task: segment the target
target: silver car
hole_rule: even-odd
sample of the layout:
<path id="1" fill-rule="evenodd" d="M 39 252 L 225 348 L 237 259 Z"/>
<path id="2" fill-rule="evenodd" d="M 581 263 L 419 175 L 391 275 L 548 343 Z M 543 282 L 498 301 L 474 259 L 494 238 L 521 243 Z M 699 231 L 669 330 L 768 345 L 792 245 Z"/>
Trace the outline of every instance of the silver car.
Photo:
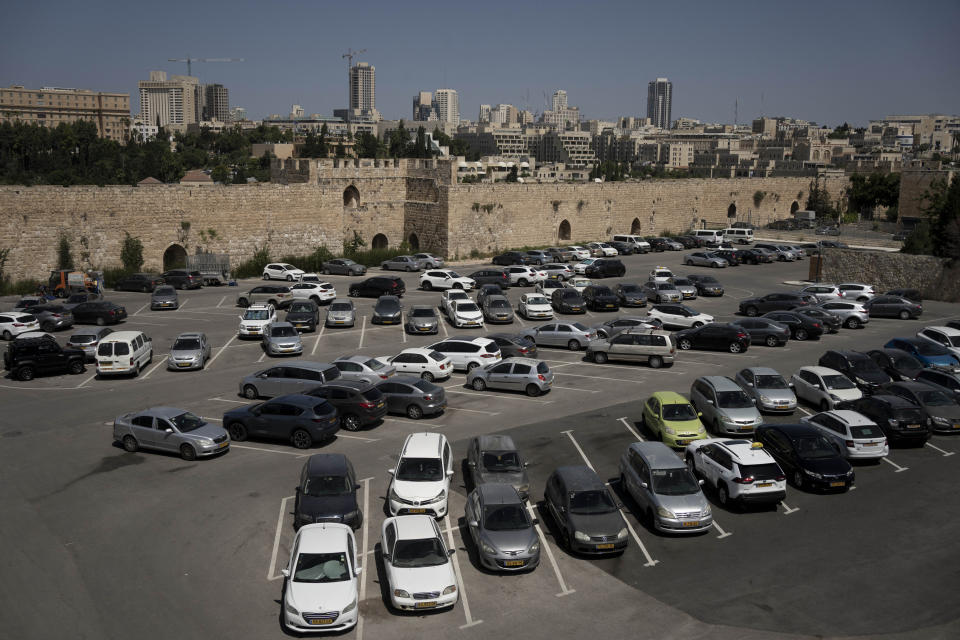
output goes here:
<path id="1" fill-rule="evenodd" d="M 407 333 L 437 334 L 439 330 L 439 319 L 435 310 L 432 306 L 422 305 L 416 305 L 407 311 L 406 320 L 404 327 Z"/>
<path id="2" fill-rule="evenodd" d="M 418 253 L 413 255 L 413 258 L 418 261 L 422 269 L 433 269 L 442 268 L 445 264 L 443 259 L 428 253 Z"/>
<path id="3" fill-rule="evenodd" d="M 756 427 L 763 423 L 763 419 L 755 405 L 755 401 L 735 382 L 729 378 L 721 376 L 702 376 L 693 382 L 690 398 L 691 404 L 702 414 L 701 420 L 705 426 L 711 427 L 716 434 L 723 435 L 752 433 Z"/>
<path id="4" fill-rule="evenodd" d="M 402 320 L 402 305 L 398 296 L 390 295 L 384 295 L 379 297 L 373 308 L 373 313 L 371 317 L 371 323 L 376 324 L 400 324 Z"/>
<path id="5" fill-rule="evenodd" d="M 405 255 L 401 256 L 397 256 L 391 259 L 384 261 L 381 265 L 381 270 L 399 270 L 411 272 L 421 270 L 422 266 L 420 262 L 411 255 Z"/>
<path id="6" fill-rule="evenodd" d="M 856 329 L 869 322 L 870 318 L 869 313 L 862 303 L 853 301 L 839 300 L 837 301 L 824 302 L 809 308 L 819 309 L 839 317 L 844 327 L 851 329 Z"/>
<path id="7" fill-rule="evenodd" d="M 115 419 L 113 426 L 113 437 L 115 442 L 120 442 L 127 452 L 136 452 L 139 448 L 152 449 L 177 453 L 185 460 L 194 460 L 199 457 L 205 457 L 222 453 L 229 450 L 230 439 L 227 433 L 221 426 L 208 423 L 201 418 L 185 410 L 171 407 L 155 407 L 143 411 L 126 414 Z"/>
<path id="8" fill-rule="evenodd" d="M 536 359 L 511 357 L 488 365 L 474 368 L 467 374 L 466 385 L 477 391 L 483 391 L 488 388 L 519 391 L 524 391 L 528 396 L 535 397 L 551 389 L 554 376 L 545 362 Z"/>
<path id="9" fill-rule="evenodd" d="M 529 496 L 530 482 L 526 469 L 527 465 L 510 436 L 502 435 L 485 435 L 472 438 L 468 445 L 467 458 L 467 468 L 473 488 L 485 484 L 506 484 L 512 486 L 525 501 Z"/>
<path id="10" fill-rule="evenodd" d="M 330 363 L 316 362 L 297 360 L 286 366 L 275 366 L 249 374 L 242 379 L 239 384 L 239 394 L 248 399 L 253 400 L 262 397 L 273 397 L 291 394 L 301 394 L 330 381 L 337 379 L 341 376 L 339 369 Z"/>
<path id="11" fill-rule="evenodd" d="M 342 380 L 357 380 L 376 384 L 395 375 L 397 370 L 393 365 L 385 363 L 375 358 L 361 355 L 355 355 L 338 358 L 332 362 L 340 371 Z"/>
<path id="12" fill-rule="evenodd" d="M 203 369 L 207 361 L 211 356 L 211 347 L 205 334 L 198 332 L 181 333 L 175 340 L 171 347 L 167 361 L 167 370 L 182 370 Z"/>
<path id="13" fill-rule="evenodd" d="M 858 283 L 841 283 L 837 286 L 841 293 L 843 298 L 848 299 L 855 300 L 862 303 L 868 301 L 877 295 L 873 285 Z"/>
<path id="14" fill-rule="evenodd" d="M 841 299 L 842 295 L 840 291 L 835 285 L 825 284 L 818 284 L 805 287 L 798 293 L 812 295 L 817 298 L 818 302 L 822 302 L 835 301 Z"/>
<path id="15" fill-rule="evenodd" d="M 482 310 L 485 320 L 490 323 L 512 323 L 514 319 L 514 313 L 511 305 L 507 297 L 500 295 L 494 295 L 485 297 L 482 307 Z"/>
<path id="16" fill-rule="evenodd" d="M 338 327 L 342 326 L 351 327 L 355 326 L 356 312 L 353 301 L 348 299 L 335 299 L 329 306 L 326 313 L 325 324 L 326 327 Z"/>
<path id="17" fill-rule="evenodd" d="M 664 282 L 648 281 L 642 285 L 641 289 L 645 294 L 648 300 L 658 304 L 670 302 L 681 302 L 683 298 L 683 294 L 670 282 Z"/>
<path id="18" fill-rule="evenodd" d="M 719 256 L 711 252 L 705 251 L 700 251 L 687 254 L 684 259 L 684 264 L 690 266 L 703 266 L 717 268 L 727 267 L 729 263 L 726 259 Z"/>
<path id="19" fill-rule="evenodd" d="M 94 361 L 96 357 L 96 353 L 100 340 L 114 332 L 108 327 L 92 327 L 83 330 L 70 336 L 67 342 L 67 346 L 77 348 L 83 350 L 87 361 Z"/>
<path id="20" fill-rule="evenodd" d="M 606 340 L 613 337 L 624 330 L 636 327 L 644 328 L 657 329 L 662 328 L 662 323 L 658 320 L 647 317 L 633 316 L 623 316 L 591 327 L 591 330 L 595 332 L 598 340 Z"/>
<path id="21" fill-rule="evenodd" d="M 676 290 L 680 291 L 684 300 L 696 299 L 698 295 L 698 290 L 695 284 L 687 278 L 676 276 L 667 281 L 672 284 L 673 284 Z"/>
<path id="22" fill-rule="evenodd" d="M 797 399 L 793 389 L 793 385 L 774 369 L 767 367 L 749 367 L 738 372 L 735 378 L 737 383 L 746 393 L 754 398 L 757 407 L 762 411 L 773 413 L 786 413 L 791 414 L 797 409 Z"/>
<path id="23" fill-rule="evenodd" d="M 492 571 L 517 571 L 532 570 L 540 563 L 540 540 L 522 498 L 514 488 L 505 484 L 481 484 L 468 495 L 465 508 L 465 519 L 481 565 Z"/>
<path id="24" fill-rule="evenodd" d="M 299 332 L 290 322 L 278 322 L 272 324 L 265 328 L 262 339 L 262 345 L 267 355 L 271 356 L 280 355 L 298 355 L 303 353 L 303 347 Z"/>
<path id="25" fill-rule="evenodd" d="M 577 351 L 586 347 L 590 342 L 596 338 L 596 334 L 589 328 L 578 322 L 571 323 L 548 323 L 532 329 L 528 329 L 521 332 L 523 336 L 532 339 L 537 346 L 553 346 L 566 347 L 572 351 Z"/>
<path id="26" fill-rule="evenodd" d="M 178 295 L 175 289 L 171 286 L 167 285 L 163 285 L 155 288 L 151 295 L 150 310 L 173 309 L 179 308 Z"/>
<path id="27" fill-rule="evenodd" d="M 554 278 L 562 280 L 567 280 L 575 275 L 572 267 L 564 264 L 556 263 L 549 263 L 539 268 L 540 271 L 546 272 L 548 278 Z"/>

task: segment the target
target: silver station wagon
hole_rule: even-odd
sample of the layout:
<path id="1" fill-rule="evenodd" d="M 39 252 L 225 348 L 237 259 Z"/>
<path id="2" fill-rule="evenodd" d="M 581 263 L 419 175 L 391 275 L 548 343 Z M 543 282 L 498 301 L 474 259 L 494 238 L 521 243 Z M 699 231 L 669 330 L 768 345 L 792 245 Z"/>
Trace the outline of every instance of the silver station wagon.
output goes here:
<path id="1" fill-rule="evenodd" d="M 123 415 L 115 419 L 113 426 L 113 437 L 115 442 L 120 442 L 125 450 L 132 453 L 141 448 L 177 453 L 185 460 L 193 460 L 222 453 L 229 449 L 230 440 L 228 434 L 221 426 L 208 423 L 203 419 L 185 410 L 172 407 L 155 407 L 142 411 Z"/>

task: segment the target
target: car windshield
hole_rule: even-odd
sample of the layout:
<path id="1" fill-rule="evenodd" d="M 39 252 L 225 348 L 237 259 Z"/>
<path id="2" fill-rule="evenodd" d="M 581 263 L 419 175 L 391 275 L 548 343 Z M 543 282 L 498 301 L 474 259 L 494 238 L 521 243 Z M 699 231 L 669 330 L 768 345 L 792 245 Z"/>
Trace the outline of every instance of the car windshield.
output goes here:
<path id="1" fill-rule="evenodd" d="M 600 489 L 572 492 L 570 495 L 570 512 L 576 514 L 599 514 L 613 512 L 616 508 L 607 491 Z"/>
<path id="2" fill-rule="evenodd" d="M 672 272 L 667 270 L 658 270 L 654 272 L 654 276 L 657 277 L 672 277 Z"/>
<path id="3" fill-rule="evenodd" d="M 851 368 L 854 372 L 863 374 L 868 373 L 875 373 L 881 371 L 874 361 L 868 358 L 851 359 Z"/>
<path id="4" fill-rule="evenodd" d="M 443 480 L 443 472 L 440 458 L 403 458 L 399 464 L 396 473 L 396 479 L 404 481 L 427 481 L 431 482 Z"/>
<path id="5" fill-rule="evenodd" d="M 244 320 L 267 320 L 270 316 L 268 310 L 248 310 L 244 315 Z"/>
<path id="6" fill-rule="evenodd" d="M 174 288 L 170 286 L 163 286 L 155 288 L 154 295 L 176 295 Z"/>
<path id="7" fill-rule="evenodd" d="M 580 331 L 586 332 L 589 331 L 587 327 L 582 324 L 578 322 L 577 323 L 573 323 L 569 326 L 571 326 Z"/>
<path id="8" fill-rule="evenodd" d="M 293 578 L 293 582 L 316 583 L 323 583 L 344 581 L 348 579 L 348 572 L 346 554 L 341 553 L 302 553 L 298 555 L 297 562 Z"/>
<path id="9" fill-rule="evenodd" d="M 413 317 L 424 318 L 431 318 L 435 317 L 433 309 L 415 309 L 411 312 Z"/>
<path id="10" fill-rule="evenodd" d="M 641 291 L 641 286 L 633 284 L 629 284 L 627 285 L 621 285 L 620 290 L 625 293 L 636 293 Z"/>
<path id="11" fill-rule="evenodd" d="M 484 469 L 488 471 L 501 472 L 518 472 L 522 470 L 520 459 L 518 453 L 514 451 L 506 451 L 502 452 L 483 452 L 482 457 L 482 464 Z"/>
<path id="12" fill-rule="evenodd" d="M 838 455 L 836 451 L 823 436 L 817 435 L 815 436 L 801 436 L 795 440 L 795 447 L 800 457 L 806 459 L 819 459 L 832 458 Z"/>
<path id="13" fill-rule="evenodd" d="M 692 406 L 687 402 L 682 404 L 669 404 L 663 405 L 663 419 L 668 420 L 683 421 L 696 419 L 697 415 Z"/>
<path id="14" fill-rule="evenodd" d="M 940 390 L 930 390 L 920 391 L 918 394 L 919 399 L 923 405 L 936 406 L 948 406 L 954 404 L 953 400 Z"/>
<path id="15" fill-rule="evenodd" d="M 822 378 L 828 390 L 839 390 L 852 389 L 857 388 L 855 384 L 843 375 L 827 375 Z"/>
<path id="16" fill-rule="evenodd" d="M 422 379 L 419 379 L 412 385 L 421 391 L 425 393 L 432 393 L 437 391 L 438 387 L 432 383 Z"/>
<path id="17" fill-rule="evenodd" d="M 291 326 L 275 326 L 270 329 L 270 333 L 271 337 L 290 337 L 297 336 L 298 334 L 297 330 Z"/>
<path id="18" fill-rule="evenodd" d="M 200 340 L 196 338 L 181 338 L 176 340 L 171 350 L 195 350 L 200 348 Z"/>
<path id="19" fill-rule="evenodd" d="M 656 288 L 659 290 L 670 290 L 674 289 L 674 285 L 670 283 L 655 283 Z"/>
<path id="20" fill-rule="evenodd" d="M 371 358 L 366 361 L 363 364 L 370 369 L 375 371 L 379 369 L 384 368 L 386 365 L 380 361 L 373 358 Z"/>
<path id="21" fill-rule="evenodd" d="M 68 342 L 76 344 L 81 344 L 95 342 L 97 341 L 97 337 L 95 335 L 83 334 L 75 334 L 69 338 Z M 173 347 L 176 348 L 176 343 Z"/>
<path id="22" fill-rule="evenodd" d="M 489 306 L 492 308 L 505 309 L 510 309 L 511 307 L 507 300 L 495 300 L 490 302 Z"/>
<path id="23" fill-rule="evenodd" d="M 464 303 L 457 304 L 456 310 L 459 312 L 475 312 L 479 311 L 479 310 L 475 303 L 469 302 Z"/>
<path id="24" fill-rule="evenodd" d="M 718 406 L 724 408 L 738 409 L 751 407 L 753 404 L 750 398 L 742 391 L 738 390 L 736 391 L 724 391 L 718 392 L 717 396 Z"/>
<path id="25" fill-rule="evenodd" d="M 350 303 L 333 303 L 330 307 L 330 311 L 343 312 L 347 312 L 352 310 L 352 307 Z"/>
<path id="26" fill-rule="evenodd" d="M 442 362 L 446 359 L 445 355 L 439 352 L 435 351 L 431 351 L 429 354 L 430 358 L 438 362 Z"/>
<path id="27" fill-rule="evenodd" d="M 531 305 L 548 305 L 549 303 L 545 297 L 541 296 L 529 296 L 527 300 L 526 304 Z M 572 292 L 575 294 L 577 292 Z"/>
<path id="28" fill-rule="evenodd" d="M 461 275 L 454 271 L 449 271 L 448 274 L 451 278 L 458 278 L 462 277 Z"/>
<path id="29" fill-rule="evenodd" d="M 342 259 L 339 263 L 345 266 L 351 266 L 357 264 L 353 260 L 347 259 Z"/>
<path id="30" fill-rule="evenodd" d="M 785 379 L 779 375 L 757 375 L 755 379 L 755 388 L 762 389 L 785 389 L 789 387 Z"/>
<path id="31" fill-rule="evenodd" d="M 751 477 L 755 480 L 766 480 L 783 479 L 783 472 L 777 463 L 766 463 L 764 464 L 756 464 L 752 465 L 738 464 L 743 478 Z"/>
<path id="32" fill-rule="evenodd" d="M 916 371 L 924 367 L 918 360 L 908 355 L 900 355 L 894 357 L 894 366 L 898 369 L 906 371 Z"/>
<path id="33" fill-rule="evenodd" d="M 653 482 L 653 489 L 654 493 L 662 495 L 688 495 L 700 492 L 700 485 L 687 468 L 681 467 L 672 469 L 655 469 L 651 471 Z"/>
<path id="34" fill-rule="evenodd" d="M 701 283 L 706 284 L 718 284 L 718 280 L 711 276 L 701 276 L 699 280 Z"/>
<path id="35" fill-rule="evenodd" d="M 925 342 L 927 341 L 917 341 L 915 344 L 918 353 L 925 356 L 937 356 L 950 354 L 946 348 L 936 344 Z"/>
<path id="36" fill-rule="evenodd" d="M 504 505 L 498 505 L 488 506 L 484 508 L 483 524 L 485 529 L 492 531 L 517 530 L 521 530 L 529 528 L 530 524 L 526 512 L 521 504 L 506 504 Z"/>
<path id="37" fill-rule="evenodd" d="M 404 568 L 412 568 L 445 565 L 449 559 L 439 538 L 427 538 L 425 539 L 401 539 L 396 542 L 391 560 L 394 566 Z"/>
<path id="38" fill-rule="evenodd" d="M 203 419 L 189 412 L 186 412 L 169 419 L 179 431 L 183 433 L 187 433 L 200 428 L 207 424 Z"/>
<path id="39" fill-rule="evenodd" d="M 313 307 L 312 303 L 300 302 L 291 304 L 289 311 L 291 313 L 306 312 L 308 313 L 313 311 Z"/>
<path id="40" fill-rule="evenodd" d="M 688 279 L 682 278 L 676 278 L 672 281 L 674 285 L 685 286 L 691 286 L 692 284 Z"/>
<path id="41" fill-rule="evenodd" d="M 378 311 L 383 312 L 391 312 L 398 311 L 400 307 L 398 301 L 392 300 L 379 300 L 376 306 Z"/>
<path id="42" fill-rule="evenodd" d="M 681 309 L 691 316 L 695 316 L 700 314 L 698 312 L 691 308 L 685 305 L 677 305 L 678 308 Z"/>
<path id="43" fill-rule="evenodd" d="M 353 488 L 350 484 L 349 480 L 346 476 L 340 475 L 323 475 L 309 477 L 303 492 L 309 496 L 316 497 L 335 496 L 348 494 L 353 492 Z"/>

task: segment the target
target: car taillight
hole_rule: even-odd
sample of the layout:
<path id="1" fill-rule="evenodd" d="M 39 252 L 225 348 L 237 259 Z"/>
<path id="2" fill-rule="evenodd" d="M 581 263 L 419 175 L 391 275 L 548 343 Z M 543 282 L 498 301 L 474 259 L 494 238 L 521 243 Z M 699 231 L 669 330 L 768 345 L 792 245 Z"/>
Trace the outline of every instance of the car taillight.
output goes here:
<path id="1" fill-rule="evenodd" d="M 541 381 L 545 381 L 545 377 L 541 374 L 538 374 L 538 379 Z"/>
<path id="2" fill-rule="evenodd" d="M 16 322 L 12 324 L 14 325 L 12 326 L 16 327 L 20 327 L 27 326 L 23 323 L 16 323 Z"/>
<path id="3" fill-rule="evenodd" d="M 784 475 L 781 474 L 781 475 L 776 476 L 775 479 L 777 481 L 783 481 L 786 479 Z"/>
<path id="4" fill-rule="evenodd" d="M 371 409 L 375 407 L 375 403 L 371 402 L 361 402 L 359 406 L 365 409 Z"/>
<path id="5" fill-rule="evenodd" d="M 134 360 L 131 356 L 131 358 L 129 358 L 129 366 L 133 366 L 134 362 Z"/>
<path id="6" fill-rule="evenodd" d="M 446 364 L 440 364 L 439 367 L 440 370 L 444 370 L 446 366 Z"/>
<path id="7" fill-rule="evenodd" d="M 431 394 L 425 394 L 423 397 L 424 400 L 428 401 L 432 401 L 433 398 Z"/>
<path id="8" fill-rule="evenodd" d="M 396 288 L 398 286 L 397 282 L 392 282 L 392 288 Z"/>
<path id="9" fill-rule="evenodd" d="M 379 376 L 380 378 L 385 380 L 389 378 L 389 376 L 388 375 L 380 374 Z"/>
<path id="10" fill-rule="evenodd" d="M 745 338 L 748 336 L 744 333 L 741 332 L 737 334 L 738 339 L 739 338 Z"/>
<path id="11" fill-rule="evenodd" d="M 520 347 L 519 352 L 524 354 L 528 353 L 528 349 L 526 348 L 521 348 Z"/>
<path id="12" fill-rule="evenodd" d="M 115 316 L 116 314 L 117 313 L 113 310 L 110 310 L 109 313 L 110 316 Z"/>
<path id="13" fill-rule="evenodd" d="M 494 354 L 486 353 L 485 353 L 480 356 L 483 358 L 494 358 L 495 356 Z"/>
<path id="14" fill-rule="evenodd" d="M 845 440 L 845 446 L 849 448 L 851 448 L 855 447 L 855 442 L 851 440 Z"/>
<path id="15" fill-rule="evenodd" d="M 594 336 L 593 335 L 592 333 L 587 333 L 586 335 L 585 333 L 585 338 L 590 339 Z"/>
<path id="16" fill-rule="evenodd" d="M 733 482 L 740 484 L 750 484 L 754 482 L 754 478 L 751 476 L 743 478 L 739 477 L 733 477 Z"/>

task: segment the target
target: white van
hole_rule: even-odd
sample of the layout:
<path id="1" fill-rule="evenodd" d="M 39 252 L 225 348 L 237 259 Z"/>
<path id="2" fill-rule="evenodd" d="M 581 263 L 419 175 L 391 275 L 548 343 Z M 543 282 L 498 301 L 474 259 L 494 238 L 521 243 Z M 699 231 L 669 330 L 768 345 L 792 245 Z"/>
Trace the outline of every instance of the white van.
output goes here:
<path id="1" fill-rule="evenodd" d="M 745 244 L 749 244 L 753 242 L 753 229 L 747 228 L 728 228 L 723 231 L 725 240 L 732 243 Z"/>
<path id="2" fill-rule="evenodd" d="M 97 347 L 96 362 L 98 375 L 117 374 L 138 374 L 140 370 L 152 361 L 153 354 L 152 339 L 141 331 L 118 331 L 110 334 L 102 339 Z"/>
<path id="3" fill-rule="evenodd" d="M 636 235 L 614 235 L 611 241 L 618 242 L 623 242 L 631 245 L 637 253 L 648 253 L 651 249 L 650 244 L 640 236 Z"/>
<path id="4" fill-rule="evenodd" d="M 720 245 L 724 240 L 724 230 L 709 230 L 702 229 L 698 230 L 695 230 L 692 235 L 704 241 L 705 245 L 715 247 Z"/>

